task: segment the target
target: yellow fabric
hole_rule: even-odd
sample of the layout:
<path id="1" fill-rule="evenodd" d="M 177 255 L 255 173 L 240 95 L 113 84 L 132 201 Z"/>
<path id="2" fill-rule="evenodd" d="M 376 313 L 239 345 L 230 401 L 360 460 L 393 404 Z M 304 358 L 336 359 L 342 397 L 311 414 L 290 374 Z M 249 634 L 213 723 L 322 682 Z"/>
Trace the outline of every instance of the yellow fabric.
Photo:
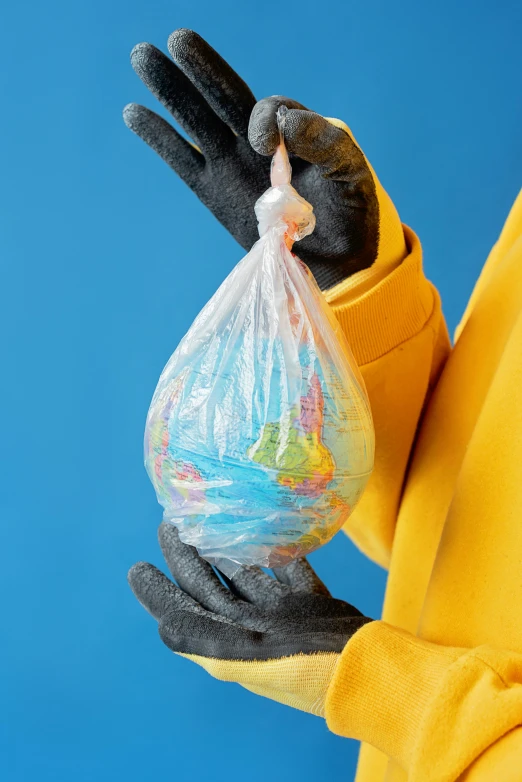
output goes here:
<path id="1" fill-rule="evenodd" d="M 364 378 L 372 406 L 376 435 L 375 467 L 362 499 L 344 529 L 359 547 L 380 565 L 387 567 L 389 563 L 403 480 L 419 418 L 429 390 L 435 382 L 450 349 L 449 338 L 442 316 L 439 294 L 422 274 L 422 254 L 419 241 L 411 229 L 403 227 L 409 252 L 403 262 L 370 290 L 345 303 L 344 283 L 330 290 L 326 295 L 346 335 Z"/>
<path id="2" fill-rule="evenodd" d="M 512 739 L 508 756 L 499 751 L 499 740 L 522 724 L 522 654 L 482 646 L 469 650 L 430 643 L 383 622 L 375 622 L 364 626 L 347 645 L 337 667 L 327 696 L 326 711 L 329 727 L 336 733 L 366 740 L 392 758 L 401 767 L 399 776 L 389 775 L 385 779 L 405 778 L 410 782 L 439 782 L 443 780 L 457 780 L 463 773 L 470 779 L 504 780 L 503 769 L 509 770 L 516 754 L 522 776 L 522 745 L 518 736 Z M 493 745 L 499 761 L 495 777 L 481 777 L 472 767 L 473 761 L 479 757 L 485 768 L 487 751 Z"/>
<path id="3" fill-rule="evenodd" d="M 320 716 L 324 716 L 325 699 L 334 670 L 340 655 L 335 653 L 318 653 L 306 655 L 301 654 L 273 660 L 261 661 L 236 661 L 215 659 L 186 654 L 182 655 L 195 662 L 205 669 L 208 673 L 219 680 L 239 683 L 248 690 L 294 708 Z"/>
<path id="4" fill-rule="evenodd" d="M 363 627 L 348 644 L 338 664 L 327 698 L 326 715 L 331 730 L 373 744 L 361 754 L 356 782 L 412 780 L 522 780 L 522 210 L 520 195 L 477 283 L 456 335 L 456 345 L 451 351 L 437 297 L 433 292 L 433 305 L 414 335 L 396 341 L 405 323 L 404 298 L 398 297 L 381 312 L 381 331 L 369 345 L 366 314 L 377 302 L 359 302 L 363 315 L 354 317 L 355 300 L 345 304 L 342 290 L 329 291 L 328 298 L 341 323 L 351 325 L 350 341 L 363 347 L 359 357 L 378 344 L 380 353 L 361 365 L 376 421 L 378 457 L 372 483 L 345 530 L 368 555 L 390 569 L 382 621 Z M 417 247 L 406 231 L 410 253 L 392 273 L 363 296 L 367 299 L 382 299 L 381 287 L 411 261 Z M 423 299 L 427 284 L 418 262 L 418 279 L 412 278 L 408 296 Z"/>

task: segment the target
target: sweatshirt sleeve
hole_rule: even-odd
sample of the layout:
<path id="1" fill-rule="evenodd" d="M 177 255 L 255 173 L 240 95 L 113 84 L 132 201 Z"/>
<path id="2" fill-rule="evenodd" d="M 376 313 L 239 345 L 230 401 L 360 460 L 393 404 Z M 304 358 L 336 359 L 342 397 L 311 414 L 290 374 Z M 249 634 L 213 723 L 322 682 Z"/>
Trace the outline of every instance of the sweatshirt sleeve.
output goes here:
<path id="1" fill-rule="evenodd" d="M 376 449 L 374 470 L 364 494 L 344 530 L 364 553 L 383 567 L 388 567 L 403 483 L 418 423 L 430 392 L 438 377 L 450 352 L 450 343 L 438 292 L 423 274 L 421 244 L 413 231 L 404 226 L 406 252 L 402 261 L 387 268 L 381 264 L 349 279 L 327 292 L 326 297 L 349 342 L 364 379 L 370 400 L 376 433 Z"/>
<path id="2" fill-rule="evenodd" d="M 485 646 L 469 649 L 441 646 L 423 640 L 379 620 L 365 625 L 350 640 L 339 659 L 327 694 L 325 712 L 329 729 L 340 735 L 361 740 L 371 744 L 392 758 L 406 770 L 409 782 L 428 782 L 438 780 L 449 782 L 484 782 L 491 779 L 515 780 L 514 768 L 522 769 L 522 654 Z"/>

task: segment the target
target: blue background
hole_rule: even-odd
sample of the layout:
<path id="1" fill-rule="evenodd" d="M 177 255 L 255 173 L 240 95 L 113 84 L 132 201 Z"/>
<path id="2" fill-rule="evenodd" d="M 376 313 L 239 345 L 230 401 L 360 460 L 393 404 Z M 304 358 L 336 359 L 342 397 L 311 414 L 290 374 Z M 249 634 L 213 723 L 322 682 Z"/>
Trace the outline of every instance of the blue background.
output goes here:
<path id="1" fill-rule="evenodd" d="M 34 1 L 5 4 L 2 11 L 0 252 L 1 258 L 2 550 L 2 693 L 1 776 L 10 782 L 23 780 L 206 779 L 353 779 L 357 745 L 328 733 L 322 721 L 213 680 L 195 666 L 170 654 L 158 639 L 154 623 L 135 602 L 126 583 L 126 569 L 139 558 L 161 564 L 155 530 L 161 515 L 142 465 L 142 432 L 149 401 L 162 367 L 196 314 L 243 253 L 172 172 L 123 126 L 120 109 L 131 100 L 157 108 L 131 69 L 128 57 L 132 45 L 145 39 L 165 49 L 168 34 L 180 25 L 196 29 L 238 69 L 258 97 L 283 92 L 321 113 L 347 120 L 404 217 L 422 236 L 427 274 L 441 289 L 447 319 L 452 329 L 520 185 L 522 112 L 519 97 L 521 13 L 518 2 L 354 2 L 350 1 L 241 3 L 237 0 L 83 0 L 41 3 Z M 379 615 L 386 576 L 341 536 L 311 559 L 332 590 L 372 616 Z"/>

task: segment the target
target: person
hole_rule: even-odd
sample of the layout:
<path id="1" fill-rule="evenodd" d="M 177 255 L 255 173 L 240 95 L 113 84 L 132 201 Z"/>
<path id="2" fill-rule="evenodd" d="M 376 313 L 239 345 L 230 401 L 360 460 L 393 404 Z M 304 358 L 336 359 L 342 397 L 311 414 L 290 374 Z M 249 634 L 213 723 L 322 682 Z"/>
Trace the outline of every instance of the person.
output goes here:
<path id="1" fill-rule="evenodd" d="M 164 119 L 143 107 L 131 104 L 123 111 L 126 124 L 157 152 L 181 177 L 247 251 L 257 239 L 253 203 L 266 188 L 270 159 L 278 140 L 275 114 L 280 104 L 288 107 L 284 138 L 293 157 L 293 185 L 317 212 L 317 230 L 299 244 L 299 256 L 307 263 L 347 336 L 369 392 L 376 430 L 375 469 L 363 497 L 344 529 L 366 556 L 390 570 L 382 620 L 371 620 L 346 602 L 334 599 L 304 559 L 269 574 L 246 567 L 224 583 L 195 550 L 181 543 L 173 526 L 161 524 L 158 538 L 176 584 L 151 565 L 140 562 L 129 571 L 129 582 L 137 598 L 158 622 L 161 638 L 172 651 L 183 655 L 220 679 L 239 683 L 251 691 L 324 717 L 331 732 L 363 741 L 356 781 L 522 781 L 522 195 L 518 198 L 478 280 L 451 346 L 437 291 L 423 274 L 421 246 L 415 232 L 401 224 L 398 214 L 347 126 L 338 120 L 324 118 L 287 97 L 273 96 L 257 102 L 247 85 L 197 33 L 184 29 L 173 32 L 168 45 L 172 60 L 147 43 L 132 52 L 132 67 L 195 143 L 189 143 Z"/>

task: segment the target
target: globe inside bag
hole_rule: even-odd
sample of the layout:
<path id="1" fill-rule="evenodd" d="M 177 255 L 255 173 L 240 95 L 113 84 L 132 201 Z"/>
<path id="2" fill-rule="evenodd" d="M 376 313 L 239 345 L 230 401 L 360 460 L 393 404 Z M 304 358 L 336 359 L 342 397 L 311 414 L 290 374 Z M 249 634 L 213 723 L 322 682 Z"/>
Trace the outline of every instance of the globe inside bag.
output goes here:
<path id="1" fill-rule="evenodd" d="M 346 521 L 363 492 L 374 463 L 374 432 L 370 408 L 362 379 L 345 338 L 307 267 L 291 251 L 292 243 L 311 233 L 316 223 L 312 208 L 290 185 L 291 168 L 282 142 L 272 162 L 272 185 L 255 205 L 261 238 L 233 270 L 195 320 L 162 372 L 148 414 L 145 435 L 145 463 L 167 521 L 177 525 L 182 542 L 195 546 L 200 554 L 231 577 L 239 565 L 282 566 L 294 558 L 307 555 L 331 539 Z M 282 133 L 283 112 L 278 117 Z"/>

